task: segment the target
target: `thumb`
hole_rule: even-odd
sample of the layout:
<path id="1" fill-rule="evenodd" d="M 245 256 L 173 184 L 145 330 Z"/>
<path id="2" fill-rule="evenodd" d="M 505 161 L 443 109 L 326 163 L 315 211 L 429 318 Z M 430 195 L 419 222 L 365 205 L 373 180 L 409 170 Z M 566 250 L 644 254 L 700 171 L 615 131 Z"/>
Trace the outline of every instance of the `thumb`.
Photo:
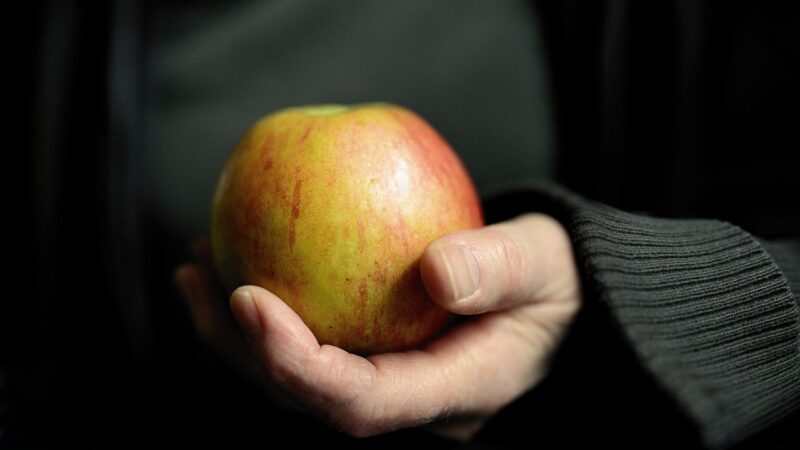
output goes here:
<path id="1" fill-rule="evenodd" d="M 420 263 L 421 277 L 431 297 L 444 308 L 459 314 L 475 314 L 506 309 L 525 303 L 556 300 L 575 295 L 578 289 L 578 278 L 569 237 L 565 229 L 553 218 L 540 214 L 527 214 L 512 220 L 478 229 L 458 232 L 443 237 L 429 245 L 423 254 Z"/>

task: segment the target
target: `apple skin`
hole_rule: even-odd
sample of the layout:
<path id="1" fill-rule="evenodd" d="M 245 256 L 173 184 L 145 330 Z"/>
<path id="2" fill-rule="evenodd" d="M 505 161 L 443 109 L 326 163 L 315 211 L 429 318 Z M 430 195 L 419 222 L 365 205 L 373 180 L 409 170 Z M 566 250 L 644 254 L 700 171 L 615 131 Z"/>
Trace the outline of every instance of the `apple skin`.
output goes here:
<path id="1" fill-rule="evenodd" d="M 419 272 L 419 259 L 429 243 L 450 232 L 483 226 L 483 217 L 477 192 L 465 168 L 450 147 L 428 123 L 409 110 L 394 105 L 378 103 L 352 106 L 326 105 L 289 108 L 260 119 L 238 143 L 223 168 L 213 199 L 210 236 L 214 263 L 222 284 L 229 290 L 244 284 L 260 285 L 276 294 L 300 316 L 321 344 L 331 344 L 355 353 L 366 354 L 410 349 L 431 338 L 452 316 L 433 302 L 424 289 Z"/>

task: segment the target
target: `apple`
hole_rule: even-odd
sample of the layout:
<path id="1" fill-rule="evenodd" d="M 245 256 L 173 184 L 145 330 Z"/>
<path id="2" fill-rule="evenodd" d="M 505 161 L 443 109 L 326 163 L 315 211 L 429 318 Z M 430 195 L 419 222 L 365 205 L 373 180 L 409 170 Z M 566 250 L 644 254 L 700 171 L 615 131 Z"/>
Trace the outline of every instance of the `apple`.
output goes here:
<path id="1" fill-rule="evenodd" d="M 461 162 L 442 137 L 422 118 L 405 108 L 379 103 L 350 106 L 326 105 L 289 108 L 260 119 L 239 141 L 223 168 L 212 202 L 210 237 L 215 268 L 224 286 L 229 289 L 245 284 L 259 285 L 276 294 L 302 318 L 321 344 L 330 344 L 361 354 L 404 350 L 420 345 L 445 325 L 451 315 L 433 302 L 424 289 L 419 272 L 419 259 L 429 243 L 450 232 L 482 226 L 483 217 L 475 187 Z"/>

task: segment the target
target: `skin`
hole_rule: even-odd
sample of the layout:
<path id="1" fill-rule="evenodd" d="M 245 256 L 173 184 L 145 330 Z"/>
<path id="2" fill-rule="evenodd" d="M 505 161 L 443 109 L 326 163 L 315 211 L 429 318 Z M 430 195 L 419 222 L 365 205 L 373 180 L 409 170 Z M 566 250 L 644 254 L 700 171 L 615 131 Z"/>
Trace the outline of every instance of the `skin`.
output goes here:
<path id="1" fill-rule="evenodd" d="M 199 263 L 182 265 L 176 272 L 177 282 L 189 304 L 198 334 L 276 398 L 285 400 L 350 435 L 364 437 L 401 428 L 424 425 L 438 433 L 460 439 L 469 439 L 486 419 L 538 383 L 546 375 L 550 357 L 561 342 L 581 304 L 580 286 L 568 234 L 556 220 L 541 214 L 528 214 L 513 220 L 477 229 L 449 234 L 429 244 L 422 256 L 419 269 L 426 288 L 437 305 L 468 318 L 420 349 L 361 357 L 330 345 L 320 345 L 308 326 L 276 294 L 256 286 L 241 286 L 232 294 L 229 304 L 239 328 L 232 324 L 209 274 L 208 246 L 201 241 L 195 248 Z M 473 278 L 474 268 L 462 259 L 465 255 L 475 256 L 478 279 Z"/>
<path id="2" fill-rule="evenodd" d="M 483 226 L 478 196 L 466 170 L 445 141 L 426 122 L 408 110 L 388 104 L 371 104 L 349 107 L 335 105 L 286 109 L 260 120 L 240 141 L 223 169 L 212 206 L 211 239 L 213 258 L 224 285 L 231 290 L 242 284 L 262 286 L 276 294 L 300 316 L 319 341 L 362 354 L 412 349 L 433 335 L 453 316 L 430 300 L 420 280 L 419 259 L 428 243 L 450 232 Z"/>

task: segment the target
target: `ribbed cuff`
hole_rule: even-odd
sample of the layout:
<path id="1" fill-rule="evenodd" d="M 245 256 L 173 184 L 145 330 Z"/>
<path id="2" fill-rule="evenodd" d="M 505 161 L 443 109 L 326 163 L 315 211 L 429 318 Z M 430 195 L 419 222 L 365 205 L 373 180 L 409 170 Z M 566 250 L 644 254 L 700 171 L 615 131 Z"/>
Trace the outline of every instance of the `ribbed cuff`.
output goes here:
<path id="1" fill-rule="evenodd" d="M 639 360 L 695 423 L 706 444 L 711 447 L 723 447 L 737 442 L 789 414 L 800 402 L 800 331 L 798 309 L 786 279 L 777 266 L 753 237 L 734 225 L 712 220 L 684 220 L 662 219 L 626 213 L 578 197 L 568 192 L 543 185 L 534 185 L 544 211 L 556 215 L 569 230 L 584 274 L 584 289 L 607 306 Z"/>
<path id="2" fill-rule="evenodd" d="M 784 239 L 771 240 L 763 239 L 758 239 L 761 245 L 776 263 L 789 282 L 790 287 L 795 296 L 795 302 L 800 306 L 800 279 L 800 237 L 796 237 L 792 240 Z"/>

